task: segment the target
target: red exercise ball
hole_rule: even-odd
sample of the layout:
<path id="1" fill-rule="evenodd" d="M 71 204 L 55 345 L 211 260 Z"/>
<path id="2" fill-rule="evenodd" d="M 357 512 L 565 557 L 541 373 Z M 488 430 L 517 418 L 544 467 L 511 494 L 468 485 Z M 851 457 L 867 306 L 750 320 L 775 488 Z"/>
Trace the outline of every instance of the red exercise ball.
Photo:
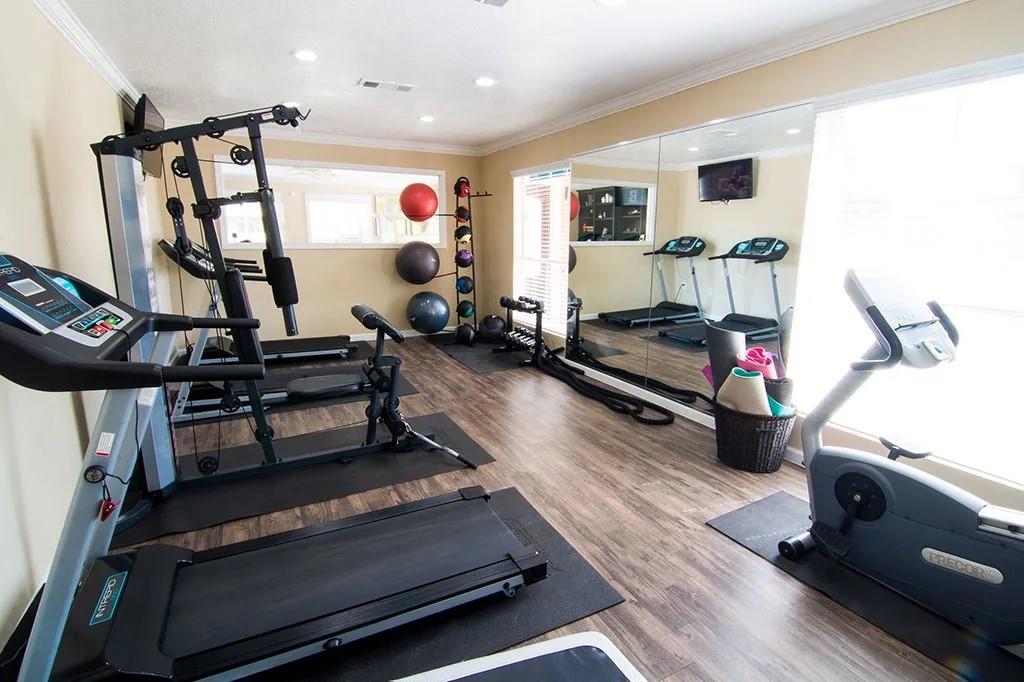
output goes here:
<path id="1" fill-rule="evenodd" d="M 576 192 L 570 192 L 570 211 L 569 216 L 571 221 L 576 219 L 579 213 L 580 209 L 580 204 L 578 196 Z"/>
<path id="2" fill-rule="evenodd" d="M 423 183 L 413 183 L 404 188 L 400 195 L 399 200 L 401 210 L 409 220 L 416 222 L 423 222 L 430 219 L 437 211 L 439 203 L 437 195 L 434 189 Z"/>

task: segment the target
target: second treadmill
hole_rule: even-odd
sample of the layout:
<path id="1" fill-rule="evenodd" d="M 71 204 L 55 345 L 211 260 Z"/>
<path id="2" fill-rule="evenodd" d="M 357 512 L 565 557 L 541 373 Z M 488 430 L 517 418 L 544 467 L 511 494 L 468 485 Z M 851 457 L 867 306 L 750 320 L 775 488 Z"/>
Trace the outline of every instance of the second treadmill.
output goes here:
<path id="1" fill-rule="evenodd" d="M 662 294 L 662 301 L 652 306 L 598 314 L 598 318 L 616 324 L 631 328 L 636 326 L 672 322 L 679 323 L 703 319 L 696 274 L 692 259 L 702 254 L 706 247 L 706 242 L 695 236 L 683 236 L 669 240 L 659 248 L 643 254 L 653 256 Z M 663 255 L 679 258 L 686 257 L 690 259 L 691 278 L 696 298 L 696 305 L 683 304 L 670 299 L 659 257 Z"/>

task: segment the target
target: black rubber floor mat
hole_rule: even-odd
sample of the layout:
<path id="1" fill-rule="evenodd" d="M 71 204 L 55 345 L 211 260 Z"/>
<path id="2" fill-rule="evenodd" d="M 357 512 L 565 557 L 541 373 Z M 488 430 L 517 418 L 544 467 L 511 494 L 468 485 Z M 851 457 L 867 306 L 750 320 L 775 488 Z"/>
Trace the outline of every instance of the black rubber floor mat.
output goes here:
<path id="1" fill-rule="evenodd" d="M 342 497 L 381 487 L 428 477 L 465 468 L 456 459 L 442 452 L 428 452 L 418 449 L 406 452 L 376 454 L 361 457 L 347 463 L 329 462 L 299 467 L 203 486 L 179 490 L 154 506 L 153 510 L 136 524 L 116 536 L 112 546 L 116 548 L 144 542 L 164 535 L 191 531 L 235 520 Z M 440 413 L 408 419 L 413 428 L 422 433 L 433 433 L 437 441 L 452 448 L 478 466 L 495 461 L 493 457 L 446 415 Z M 364 435 L 365 424 L 336 430 L 338 443 L 360 444 Z M 222 457 L 230 458 L 229 448 L 225 448 Z"/>
<path id="2" fill-rule="evenodd" d="M 534 545 L 549 559 L 549 578 L 519 590 L 515 598 L 498 597 L 465 606 L 342 648 L 336 653 L 324 654 L 257 676 L 259 680 L 350 681 L 368 682 L 393 679 L 500 651 L 613 606 L 624 601 L 618 593 L 540 514 L 515 488 L 493 492 L 491 506 L 523 542 Z"/>
<path id="3" fill-rule="evenodd" d="M 600 358 L 626 354 L 626 352 L 610 346 L 584 339 L 583 342 L 583 347 L 589 355 L 595 358 Z"/>
<path id="4" fill-rule="evenodd" d="M 779 492 L 707 522 L 707 524 L 741 545 L 759 555 L 807 585 L 821 592 L 857 615 L 942 665 L 970 680 L 1024 680 L 1024 661 L 1003 649 L 987 643 L 974 635 L 874 581 L 815 552 L 798 562 L 785 559 L 777 551 L 777 542 L 807 529 L 809 525 L 809 507 L 806 501 L 784 492 Z"/>
<path id="5" fill-rule="evenodd" d="M 454 334 L 448 333 L 425 336 L 426 340 L 467 368 L 479 374 L 483 374 L 518 368 L 521 362 L 529 358 L 530 354 L 526 351 L 518 351 L 506 353 L 496 353 L 492 351 L 501 344 L 476 343 L 472 347 L 454 343 Z"/>
<path id="6" fill-rule="evenodd" d="M 700 353 L 707 354 L 707 347 L 675 340 L 668 337 L 664 337 L 657 334 L 643 337 L 644 340 L 653 343 L 670 347 L 679 350 L 695 353 Z"/>

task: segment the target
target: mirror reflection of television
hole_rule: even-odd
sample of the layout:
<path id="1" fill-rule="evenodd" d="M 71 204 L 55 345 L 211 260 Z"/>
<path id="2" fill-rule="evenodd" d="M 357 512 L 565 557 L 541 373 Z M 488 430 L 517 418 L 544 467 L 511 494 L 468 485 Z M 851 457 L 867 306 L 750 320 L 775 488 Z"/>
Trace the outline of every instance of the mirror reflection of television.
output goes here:
<path id="1" fill-rule="evenodd" d="M 134 110 L 134 117 L 130 133 L 137 134 L 145 131 L 156 132 L 164 130 L 165 120 L 147 95 L 143 94 L 139 99 Z M 143 151 L 141 161 L 145 174 L 155 177 L 160 177 L 162 173 L 161 153 L 159 149 L 153 151 Z"/>
<path id="2" fill-rule="evenodd" d="M 698 166 L 699 202 L 727 201 L 752 198 L 754 191 L 753 158 L 748 158 Z"/>

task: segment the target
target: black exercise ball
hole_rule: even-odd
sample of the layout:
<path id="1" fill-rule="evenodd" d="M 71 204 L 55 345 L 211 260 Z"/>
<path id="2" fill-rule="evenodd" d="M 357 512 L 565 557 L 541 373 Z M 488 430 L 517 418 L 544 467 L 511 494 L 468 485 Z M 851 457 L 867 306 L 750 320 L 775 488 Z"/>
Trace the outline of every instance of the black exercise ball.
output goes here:
<path id="1" fill-rule="evenodd" d="M 476 338 L 476 332 L 472 325 L 466 324 L 460 324 L 456 329 L 455 339 L 457 344 L 469 346 L 473 345 Z"/>
<path id="2" fill-rule="evenodd" d="M 422 241 L 412 241 L 402 246 L 398 251 L 395 257 L 395 264 L 397 272 L 402 279 L 413 284 L 424 284 L 429 282 L 437 275 L 440 265 L 440 259 L 437 250 L 431 245 Z"/>
<path id="3" fill-rule="evenodd" d="M 468 300 L 463 300 L 458 303 L 457 308 L 457 313 L 459 317 L 466 318 L 471 317 L 474 313 L 474 306 L 472 301 Z"/>
<path id="4" fill-rule="evenodd" d="M 572 273 L 576 266 L 577 262 L 577 255 L 573 247 L 570 244 L 569 248 L 568 267 L 569 273 Z"/>
<path id="5" fill-rule="evenodd" d="M 488 315 L 481 320 L 478 327 L 478 338 L 484 342 L 493 343 L 501 341 L 501 336 L 506 330 L 506 323 L 504 319 L 496 315 Z"/>
<path id="6" fill-rule="evenodd" d="M 439 294 L 432 292 L 419 292 L 412 297 L 407 305 L 406 312 L 409 323 L 414 330 L 426 334 L 431 334 L 442 330 L 448 323 L 450 311 L 447 301 Z"/>

